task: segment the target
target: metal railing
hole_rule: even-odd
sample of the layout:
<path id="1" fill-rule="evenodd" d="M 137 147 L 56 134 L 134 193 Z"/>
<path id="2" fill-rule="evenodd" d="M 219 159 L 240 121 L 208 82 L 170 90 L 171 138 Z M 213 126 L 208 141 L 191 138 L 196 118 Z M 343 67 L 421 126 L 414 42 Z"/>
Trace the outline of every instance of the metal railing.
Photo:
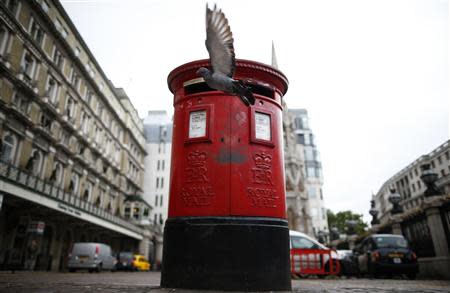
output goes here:
<path id="1" fill-rule="evenodd" d="M 54 200 L 68 206 L 82 211 L 132 231 L 139 234 L 143 233 L 143 229 L 123 219 L 112 214 L 106 210 L 98 207 L 92 203 L 81 198 L 69 192 L 64 191 L 63 189 L 50 182 L 45 181 L 29 173 L 28 171 L 22 170 L 6 162 L 0 161 L 0 178 L 14 183 L 46 197 Z"/>

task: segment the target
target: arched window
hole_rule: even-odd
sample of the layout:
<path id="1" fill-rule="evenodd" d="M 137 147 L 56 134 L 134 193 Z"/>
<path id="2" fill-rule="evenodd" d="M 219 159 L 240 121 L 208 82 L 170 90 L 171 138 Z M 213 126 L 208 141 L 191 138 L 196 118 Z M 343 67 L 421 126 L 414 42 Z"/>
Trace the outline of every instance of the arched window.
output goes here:
<path id="1" fill-rule="evenodd" d="M 50 182 L 58 186 L 61 184 L 62 176 L 62 167 L 60 163 L 56 162 L 54 165 L 51 175 L 49 179 Z"/>
<path id="2" fill-rule="evenodd" d="M 17 147 L 17 140 L 16 136 L 8 132 L 4 134 L 4 136 L 1 143 L 1 150 L 0 157 L 1 161 L 3 161 L 7 163 L 13 163 Z"/>
<path id="3" fill-rule="evenodd" d="M 76 195 L 78 193 L 79 175 L 75 173 L 73 174 L 72 175 L 71 180 L 69 186 L 69 192 Z"/>
<path id="4" fill-rule="evenodd" d="M 88 201 L 89 201 L 91 197 L 92 185 L 91 183 L 87 183 L 87 185 L 84 190 L 83 195 L 83 200 Z"/>
<path id="5" fill-rule="evenodd" d="M 41 152 L 35 149 L 33 149 L 29 158 L 25 166 L 25 170 L 36 176 L 39 175 L 42 167 L 43 160 L 43 156 Z"/>

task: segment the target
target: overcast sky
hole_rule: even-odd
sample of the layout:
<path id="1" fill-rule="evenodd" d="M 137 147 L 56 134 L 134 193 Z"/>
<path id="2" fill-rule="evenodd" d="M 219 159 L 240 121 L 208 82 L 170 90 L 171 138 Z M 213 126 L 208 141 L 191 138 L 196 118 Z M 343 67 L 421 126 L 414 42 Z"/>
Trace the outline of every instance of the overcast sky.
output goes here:
<path id="1" fill-rule="evenodd" d="M 322 160 L 324 179 L 324 195 L 326 206 L 336 212 L 349 209 L 364 214 L 367 221 L 370 198 L 387 179 L 420 156 L 431 151 L 449 139 L 449 52 L 448 0 L 357 0 L 261 1 L 229 0 L 215 2 L 226 14 L 233 32 L 236 57 L 267 63 L 271 63 L 271 41 L 275 43 L 279 69 L 287 75 L 290 83 L 285 99 L 290 108 L 307 108 Z M 106 74 L 116 86 L 124 88 L 142 118 L 150 110 L 163 109 L 172 112 L 172 96 L 167 87 L 166 78 L 172 69 L 187 62 L 208 57 L 204 44 L 205 34 L 205 1 L 135 0 L 62 0 L 63 5 Z"/>

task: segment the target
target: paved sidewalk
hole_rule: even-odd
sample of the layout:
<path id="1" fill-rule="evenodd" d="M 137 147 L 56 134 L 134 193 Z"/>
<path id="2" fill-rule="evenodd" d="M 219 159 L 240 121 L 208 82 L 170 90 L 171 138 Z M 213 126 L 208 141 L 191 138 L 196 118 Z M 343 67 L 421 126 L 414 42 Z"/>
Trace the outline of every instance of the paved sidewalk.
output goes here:
<path id="1" fill-rule="evenodd" d="M 87 273 L 83 272 L 77 273 L 33 272 L 0 272 L 0 293 L 115 293 L 168 293 L 177 292 L 188 293 L 199 292 L 199 290 L 165 289 L 159 288 L 160 272 L 117 272 Z M 292 280 L 293 292 L 334 292 L 338 293 L 355 292 L 414 292 L 437 293 L 450 292 L 450 281 L 428 280 L 417 280 L 413 281 L 404 279 L 347 279 L 331 278 L 327 279 L 308 279 Z M 202 293 L 217 292 L 219 291 L 201 291 Z"/>

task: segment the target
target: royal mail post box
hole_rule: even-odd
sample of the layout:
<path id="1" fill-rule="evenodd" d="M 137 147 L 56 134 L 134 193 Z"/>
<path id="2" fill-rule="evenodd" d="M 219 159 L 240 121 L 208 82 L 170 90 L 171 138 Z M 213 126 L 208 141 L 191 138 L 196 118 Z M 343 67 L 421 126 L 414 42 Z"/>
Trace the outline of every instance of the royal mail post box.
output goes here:
<path id="1" fill-rule="evenodd" d="M 248 107 L 236 96 L 209 88 L 195 72 L 201 67 L 209 67 L 209 60 L 200 60 L 183 65 L 173 70 L 168 76 L 168 85 L 174 96 L 174 111 L 169 208 L 164 234 L 163 263 L 161 285 L 167 287 L 219 290 L 290 290 L 289 247 L 289 232 L 286 218 L 281 99 L 287 90 L 288 81 L 280 71 L 267 65 L 247 60 L 238 60 L 234 78 L 242 80 L 250 87 L 256 99 L 255 105 Z"/>

